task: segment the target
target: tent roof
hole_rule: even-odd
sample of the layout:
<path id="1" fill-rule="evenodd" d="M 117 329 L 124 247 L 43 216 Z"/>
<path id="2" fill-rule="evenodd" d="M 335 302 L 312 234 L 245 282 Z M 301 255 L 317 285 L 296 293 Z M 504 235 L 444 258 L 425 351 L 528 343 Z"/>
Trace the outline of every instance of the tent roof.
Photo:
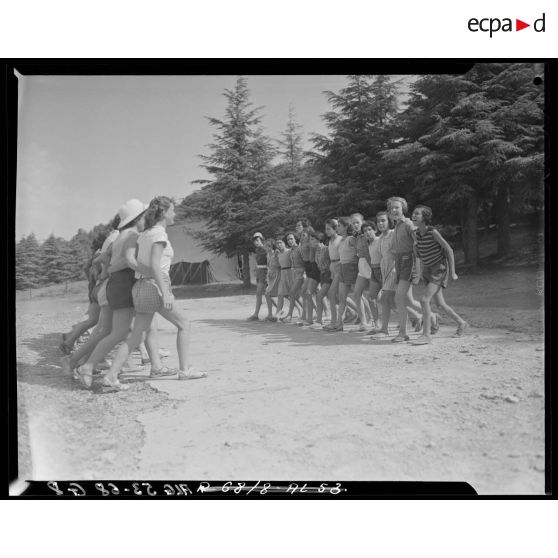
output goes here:
<path id="1" fill-rule="evenodd" d="M 167 227 L 167 232 L 174 251 L 174 255 L 172 263 L 185 262 L 201 262 L 206 260 L 211 261 L 217 258 L 226 258 L 226 256 L 217 254 L 207 250 L 194 238 L 192 233 L 200 231 L 204 229 L 204 222 L 187 221 L 176 224 Z"/>

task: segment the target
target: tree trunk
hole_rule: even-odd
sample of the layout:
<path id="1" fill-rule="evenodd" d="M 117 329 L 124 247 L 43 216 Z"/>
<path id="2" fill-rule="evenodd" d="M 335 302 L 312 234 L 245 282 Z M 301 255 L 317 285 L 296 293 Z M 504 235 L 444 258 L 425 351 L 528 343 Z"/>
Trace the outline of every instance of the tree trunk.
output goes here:
<path id="1" fill-rule="evenodd" d="M 466 202 L 466 216 L 465 227 L 463 232 L 465 261 L 472 271 L 476 271 L 478 262 L 478 239 L 477 235 L 478 219 L 478 200 L 476 192 L 475 192 L 470 195 Z"/>
<path id="2" fill-rule="evenodd" d="M 498 229 L 497 240 L 497 254 L 499 258 L 508 256 L 511 248 L 510 212 L 509 187 L 507 184 L 500 187 L 497 194 L 495 208 L 496 206 L 497 231 Z"/>
<path id="3" fill-rule="evenodd" d="M 242 253 L 242 268 L 243 282 L 245 287 L 250 287 L 251 285 L 250 262 L 249 257 L 249 253 L 246 251 Z"/>

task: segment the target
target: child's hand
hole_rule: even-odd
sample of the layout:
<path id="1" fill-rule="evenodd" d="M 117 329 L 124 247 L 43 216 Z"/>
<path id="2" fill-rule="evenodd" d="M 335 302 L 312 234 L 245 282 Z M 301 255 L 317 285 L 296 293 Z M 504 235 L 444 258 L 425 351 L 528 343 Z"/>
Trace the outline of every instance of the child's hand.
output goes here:
<path id="1" fill-rule="evenodd" d="M 456 272 L 452 273 L 452 280 L 455 281 L 459 278 L 458 277 L 456 273 L 454 273 Z"/>
<path id="2" fill-rule="evenodd" d="M 163 305 L 165 309 L 170 310 L 172 309 L 174 297 L 171 293 L 165 292 L 163 295 Z"/>

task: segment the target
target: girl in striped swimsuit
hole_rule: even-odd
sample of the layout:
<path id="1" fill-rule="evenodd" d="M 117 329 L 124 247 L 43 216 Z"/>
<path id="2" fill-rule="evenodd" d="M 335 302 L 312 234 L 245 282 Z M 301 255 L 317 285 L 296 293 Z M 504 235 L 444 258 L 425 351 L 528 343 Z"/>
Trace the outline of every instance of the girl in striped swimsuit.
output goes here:
<path id="1" fill-rule="evenodd" d="M 438 306 L 451 316 L 458 325 L 457 331 L 452 337 L 461 337 L 469 325 L 444 301 L 443 290 L 448 284 L 448 275 L 455 281 L 458 277 L 455 272 L 454 254 L 451 247 L 435 228 L 431 226 L 432 216 L 432 211 L 428 206 L 418 205 L 413 212 L 412 219 L 417 227 L 415 248 L 417 257 L 422 261 L 422 275 L 427 286 L 420 300 L 423 310 L 423 334 L 412 343 L 416 345 L 429 344 L 431 340 L 430 320 L 431 312 L 430 302 L 433 297 Z"/>

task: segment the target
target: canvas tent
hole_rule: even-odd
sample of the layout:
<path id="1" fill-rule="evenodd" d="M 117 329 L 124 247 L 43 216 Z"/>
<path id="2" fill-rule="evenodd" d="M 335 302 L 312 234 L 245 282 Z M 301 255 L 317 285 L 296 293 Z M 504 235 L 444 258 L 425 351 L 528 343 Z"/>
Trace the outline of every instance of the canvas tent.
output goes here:
<path id="1" fill-rule="evenodd" d="M 228 282 L 240 280 L 240 269 L 238 257 L 229 258 L 225 255 L 220 255 L 206 250 L 194 237 L 193 233 L 202 230 L 204 226 L 203 222 L 193 222 L 189 221 L 167 227 L 167 232 L 174 251 L 174 255 L 170 271 L 171 285 L 203 284 L 217 282 Z"/>

